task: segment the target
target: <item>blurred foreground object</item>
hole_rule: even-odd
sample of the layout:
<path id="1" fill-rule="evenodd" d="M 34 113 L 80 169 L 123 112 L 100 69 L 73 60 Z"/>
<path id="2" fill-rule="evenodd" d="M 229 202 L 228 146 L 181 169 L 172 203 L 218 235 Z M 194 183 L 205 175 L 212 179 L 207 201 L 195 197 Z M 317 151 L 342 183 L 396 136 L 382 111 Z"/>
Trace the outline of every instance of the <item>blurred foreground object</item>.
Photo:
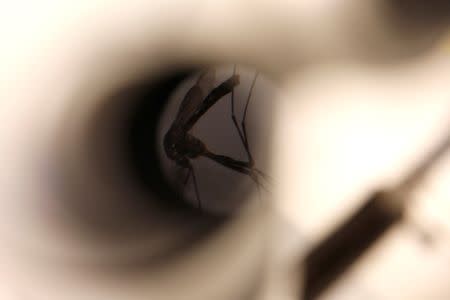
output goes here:
<path id="1" fill-rule="evenodd" d="M 437 162 L 446 154 L 450 146 L 450 130 L 448 136 L 438 145 L 396 186 L 375 192 L 345 223 L 341 225 L 322 242 L 311 250 L 304 263 L 306 283 L 303 299 L 308 300 L 315 299 L 332 281 L 336 279 L 387 231 L 394 224 L 401 221 L 408 206 L 412 200 L 412 195 L 415 189 L 422 183 L 432 167 L 436 166 Z"/>
<path id="2" fill-rule="evenodd" d="M 264 268 L 270 256 L 266 251 L 270 238 L 272 208 L 265 204 L 254 210 L 244 208 L 227 219 L 218 219 L 184 210 L 169 210 L 143 205 L 141 200 L 156 200 L 156 196 L 138 186 L 122 163 L 116 141 L 131 103 L 147 97 L 157 102 L 167 95 L 167 81 L 160 81 L 166 72 L 216 63 L 244 63 L 265 71 L 282 84 L 305 67 L 337 62 L 397 62 L 428 50 L 443 33 L 448 17 L 448 8 L 405 10 L 403 6 L 351 0 L 340 3 L 336 1 L 302 2 L 296 8 L 291 1 L 267 1 L 256 6 L 243 1 L 139 1 L 103 8 L 100 1 L 79 2 L 28 2 L 26 11 L 20 4 L 2 10 L 2 40 L 0 81 L 6 88 L 1 90 L 2 125 L 0 131 L 2 172 L 0 176 L 2 205 L 1 214 L 1 274 L 7 287 L 19 291 L 19 297 L 34 299 L 131 299 L 255 299 L 264 281 Z M 148 82 L 125 97 L 107 97 L 119 87 L 135 84 L 146 77 L 159 88 L 148 91 Z M 289 143 L 274 144 L 273 159 L 297 157 L 281 155 L 288 144 L 294 152 L 302 148 L 293 142 L 299 136 L 292 134 Z M 284 193 L 300 199 L 290 179 L 286 167 L 276 180 L 286 183 Z M 284 200 L 281 193 L 274 192 L 276 203 Z M 152 177 L 153 185 L 160 186 L 157 177 Z M 294 158 L 283 166 L 295 165 Z M 164 204 L 174 199 L 161 197 Z M 293 102 L 306 101 L 299 96 Z M 155 120 L 155 114 L 143 119 Z"/>

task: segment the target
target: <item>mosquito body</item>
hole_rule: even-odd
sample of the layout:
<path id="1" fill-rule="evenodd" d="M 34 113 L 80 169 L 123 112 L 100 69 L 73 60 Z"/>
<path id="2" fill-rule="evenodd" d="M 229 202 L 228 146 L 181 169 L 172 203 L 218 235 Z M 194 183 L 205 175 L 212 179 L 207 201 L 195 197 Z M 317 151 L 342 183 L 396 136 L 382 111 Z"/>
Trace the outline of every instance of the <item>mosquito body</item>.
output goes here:
<path id="1" fill-rule="evenodd" d="M 214 87 L 215 71 L 207 71 L 201 74 L 192 88 L 188 91 L 180 105 L 176 118 L 167 132 L 164 137 L 163 145 L 167 157 L 174 162 L 180 167 L 188 171 L 184 184 L 187 184 L 188 180 L 192 176 L 196 196 L 199 208 L 201 209 L 201 203 L 194 169 L 192 165 L 191 160 L 201 157 L 205 157 L 225 167 L 240 173 L 250 176 L 259 188 L 260 184 L 258 176 L 265 176 L 262 172 L 254 168 L 254 161 L 250 153 L 245 126 L 245 119 L 249 101 L 254 84 L 256 80 L 256 74 L 249 93 L 242 122 L 242 131 L 239 127 L 234 112 L 234 87 L 240 83 L 239 78 L 234 69 L 233 75 L 216 87 Z M 191 133 L 192 128 L 205 113 L 220 100 L 230 93 L 232 94 L 232 100 L 231 105 L 233 122 L 238 132 L 245 149 L 248 157 L 248 161 L 240 161 L 224 155 L 220 155 L 209 151 L 205 143 Z"/>

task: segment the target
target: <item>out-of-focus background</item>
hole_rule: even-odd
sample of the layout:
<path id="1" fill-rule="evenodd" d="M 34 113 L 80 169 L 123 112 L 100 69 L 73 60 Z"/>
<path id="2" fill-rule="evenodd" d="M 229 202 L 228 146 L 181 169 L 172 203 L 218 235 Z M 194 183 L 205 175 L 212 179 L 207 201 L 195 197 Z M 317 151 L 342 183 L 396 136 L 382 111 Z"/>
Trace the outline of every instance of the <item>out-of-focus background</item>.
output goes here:
<path id="1" fill-rule="evenodd" d="M 398 182 L 446 135 L 450 125 L 450 45 L 448 31 L 450 9 L 446 1 L 372 1 L 340 0 L 302 1 L 132 1 L 126 4 L 114 1 L 58 2 L 51 1 L 2 3 L 0 10 L 0 166 L 0 299 L 300 299 L 302 284 L 302 260 L 308 251 L 355 209 L 373 189 Z M 172 194 L 149 194 L 131 179 L 116 153 L 115 133 L 123 129 L 115 122 L 132 107 L 121 103 L 106 124 L 94 114 L 107 104 L 115 90 L 147 78 L 153 83 L 169 73 L 216 64 L 245 65 L 264 73 L 277 87 L 271 136 L 267 136 L 270 157 L 267 169 L 273 182 L 269 187 L 269 200 L 258 203 L 258 192 L 244 194 L 250 204 L 224 219 L 190 209 L 170 208 L 143 204 L 147 199 L 170 202 Z M 395 227 L 361 257 L 355 265 L 322 294 L 321 299 L 450 299 L 448 280 L 450 265 L 450 207 L 448 202 L 449 156 L 445 155 L 414 193 L 414 201 L 408 206 L 406 221 Z M 430 233 L 433 241 L 424 243 L 418 231 Z M 135 96 L 136 100 L 146 96 L 146 89 Z M 90 135 L 98 128 L 107 135 Z"/>
<path id="2" fill-rule="evenodd" d="M 381 187 L 392 186 L 399 182 L 439 143 L 448 136 L 449 116 L 449 99 L 448 82 L 449 75 L 448 52 L 443 49 L 424 59 L 399 68 L 362 70 L 360 66 L 321 70 L 314 74 L 297 89 L 303 100 L 288 108 L 288 103 L 283 107 L 286 121 L 278 136 L 281 144 L 291 143 L 290 147 L 283 147 L 282 161 L 289 165 L 290 175 L 283 184 L 294 186 L 297 192 L 283 194 L 279 208 L 296 228 L 300 228 L 312 244 L 317 243 L 345 219 L 365 201 L 370 193 Z M 406 222 L 390 231 L 371 249 L 362 257 L 358 263 L 329 290 L 323 295 L 323 299 L 447 299 L 449 291 L 446 278 L 450 261 L 448 189 L 445 178 L 449 175 L 448 154 L 442 157 L 415 191 L 408 208 Z M 431 243 L 424 242 L 419 231 L 424 231 L 433 235 Z M 298 146 L 292 141 L 292 136 L 298 137 Z"/>

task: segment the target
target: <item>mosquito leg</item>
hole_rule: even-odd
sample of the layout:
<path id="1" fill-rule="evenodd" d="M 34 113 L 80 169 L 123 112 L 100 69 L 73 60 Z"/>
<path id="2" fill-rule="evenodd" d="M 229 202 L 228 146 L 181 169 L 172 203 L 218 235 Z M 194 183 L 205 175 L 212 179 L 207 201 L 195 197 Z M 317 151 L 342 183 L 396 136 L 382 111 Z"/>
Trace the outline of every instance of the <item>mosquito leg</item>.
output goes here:
<path id="1" fill-rule="evenodd" d="M 255 75 L 252 82 L 247 99 L 241 124 L 242 129 L 243 141 L 245 150 L 246 150 L 249 161 L 252 166 L 254 165 L 254 160 L 251 154 L 250 148 L 248 140 L 246 125 L 246 119 L 249 105 L 250 101 L 256 81 L 259 73 L 255 71 Z"/>
<path id="2" fill-rule="evenodd" d="M 262 172 L 256 169 L 248 162 L 236 160 L 227 156 L 215 154 L 210 152 L 207 152 L 202 155 L 220 164 L 225 167 L 240 173 L 247 175 L 256 183 L 258 187 L 264 187 L 260 182 L 258 176 L 262 176 L 263 174 Z"/>
<path id="3" fill-rule="evenodd" d="M 186 177 L 183 182 L 183 191 L 185 187 L 186 186 L 191 175 L 192 170 L 190 169 L 189 168 L 186 176 Z"/>
<path id="4" fill-rule="evenodd" d="M 192 176 L 194 176 L 193 172 L 193 168 L 192 166 L 187 168 L 187 173 L 185 179 L 183 180 L 182 195 L 184 195 L 186 188 L 188 182 L 192 174 Z M 196 199 L 199 204 L 199 208 L 201 208 L 201 206 L 199 200 L 199 196 L 197 187 L 195 177 L 192 178 L 194 178 L 193 183 L 195 191 L 196 197 Z M 185 170 L 185 168 L 181 169 L 184 170 Z"/>
<path id="5" fill-rule="evenodd" d="M 254 160 L 251 154 L 250 148 L 248 140 L 246 125 L 246 120 L 248 109 L 249 104 L 255 84 L 259 73 L 255 71 L 255 75 L 252 82 L 247 99 L 244 111 L 242 122 L 241 120 L 242 132 L 238 124 L 235 112 L 234 89 L 232 89 L 231 94 L 231 108 L 232 120 L 237 131 L 239 135 L 241 141 L 245 149 L 248 159 L 249 163 L 249 167 L 253 167 L 254 164 Z M 253 170 L 267 181 L 270 179 L 268 175 L 257 169 L 253 168 Z M 234 65 L 233 70 L 233 76 L 237 75 L 236 74 L 236 65 Z"/>
<path id="6" fill-rule="evenodd" d="M 253 167 L 254 163 L 254 160 L 251 154 L 250 148 L 249 146 L 247 133 L 246 126 L 246 120 L 248 108 L 251 97 L 253 90 L 258 74 L 258 72 L 256 72 L 252 82 L 245 106 L 243 118 L 241 122 L 242 131 L 238 124 L 235 112 L 234 89 L 231 92 L 231 106 L 232 120 L 236 129 L 238 133 L 247 155 L 249 162 Z M 236 65 L 234 65 L 233 70 L 233 77 L 236 73 Z"/>
<path id="7" fill-rule="evenodd" d="M 202 210 L 202 206 L 199 193 L 197 181 L 193 167 L 190 164 L 189 169 L 189 174 L 192 175 L 192 176 L 194 187 L 195 192 L 197 201 L 198 203 L 198 207 L 201 211 Z"/>
<path id="8" fill-rule="evenodd" d="M 245 140 L 240 128 L 238 124 L 235 112 L 234 90 L 234 89 L 234 86 L 231 92 L 231 117 L 234 125 L 239 135 L 239 137 L 245 148 Z M 234 65 L 233 70 L 233 76 L 237 75 L 236 74 L 236 65 Z"/>

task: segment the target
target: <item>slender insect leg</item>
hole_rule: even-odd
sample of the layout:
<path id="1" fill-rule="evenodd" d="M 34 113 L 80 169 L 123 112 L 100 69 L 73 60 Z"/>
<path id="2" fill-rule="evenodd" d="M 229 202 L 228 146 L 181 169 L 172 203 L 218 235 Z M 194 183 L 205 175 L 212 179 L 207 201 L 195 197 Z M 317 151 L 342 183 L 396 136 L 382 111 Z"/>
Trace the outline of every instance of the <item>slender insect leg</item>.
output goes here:
<path id="1" fill-rule="evenodd" d="M 238 124 L 235 112 L 234 90 L 234 87 L 231 92 L 231 117 L 234 125 L 238 133 L 240 139 L 244 147 L 245 148 L 246 148 L 246 144 L 244 136 Z M 236 63 L 233 68 L 233 77 L 236 73 Z M 248 152 L 247 155 L 248 157 Z"/>
<path id="2" fill-rule="evenodd" d="M 269 180 L 269 176 L 261 171 L 255 168 L 253 168 L 254 164 L 254 160 L 251 153 L 247 135 L 246 122 L 247 113 L 249 104 L 255 84 L 259 73 L 255 71 L 255 75 L 252 82 L 247 99 L 244 111 L 242 122 L 241 120 L 242 131 L 240 130 L 235 113 L 234 91 L 234 87 L 231 93 L 231 106 L 232 120 L 236 129 L 237 129 L 240 139 L 245 149 L 249 162 L 248 161 L 249 166 L 248 167 L 254 169 L 252 170 L 261 176 L 267 181 Z M 236 65 L 234 65 L 233 70 L 233 77 L 236 73 Z"/>
<path id="3" fill-rule="evenodd" d="M 231 104 L 232 120 L 236 129 L 237 129 L 240 139 L 245 149 L 250 165 L 254 166 L 254 160 L 251 153 L 248 140 L 246 125 L 246 120 L 248 109 L 249 104 L 255 83 L 259 73 L 256 72 L 251 85 L 247 99 L 241 124 L 242 130 L 240 128 L 238 124 L 236 116 L 234 106 L 235 108 L 234 95 L 234 87 L 231 93 Z M 234 65 L 233 70 L 233 76 L 236 72 L 236 65 Z"/>
<path id="4" fill-rule="evenodd" d="M 188 171 L 186 177 L 183 182 L 183 191 L 185 187 L 188 182 L 189 179 L 191 175 L 191 171 L 192 173 L 191 169 L 188 169 Z"/>
<path id="5" fill-rule="evenodd" d="M 193 175 L 192 176 L 194 187 L 195 192 L 198 204 L 198 208 L 201 210 L 202 210 L 202 206 L 199 193 L 197 181 L 194 170 L 192 166 L 193 165 L 189 165 L 189 174 Z"/>
<path id="6" fill-rule="evenodd" d="M 215 154 L 211 152 L 207 152 L 202 155 L 220 164 L 225 167 L 249 176 L 257 185 L 259 187 L 264 187 L 259 180 L 259 175 L 260 177 L 263 173 L 256 169 L 248 162 L 236 160 L 230 157 L 222 155 Z"/>
<path id="7" fill-rule="evenodd" d="M 247 99 L 244 111 L 243 117 L 241 122 L 242 132 L 244 143 L 244 147 L 247 153 L 249 161 L 252 166 L 254 165 L 254 160 L 251 154 L 250 148 L 248 140 L 246 125 L 246 119 L 249 105 L 253 90 L 259 73 L 255 71 L 255 75 L 252 82 Z"/>

